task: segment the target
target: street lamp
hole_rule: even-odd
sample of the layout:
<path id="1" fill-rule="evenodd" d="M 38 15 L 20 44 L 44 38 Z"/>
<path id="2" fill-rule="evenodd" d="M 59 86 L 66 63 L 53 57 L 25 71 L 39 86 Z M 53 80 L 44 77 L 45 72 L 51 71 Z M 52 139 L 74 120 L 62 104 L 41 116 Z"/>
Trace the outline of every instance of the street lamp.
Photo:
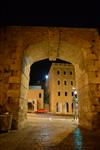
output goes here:
<path id="1" fill-rule="evenodd" d="M 77 93 L 76 89 L 74 92 L 75 96 Z"/>
<path id="2" fill-rule="evenodd" d="M 46 81 L 48 79 L 48 75 L 45 75 Z"/>
<path id="3" fill-rule="evenodd" d="M 77 92 L 75 88 L 73 88 L 73 111 L 74 119 L 77 119 L 78 115 L 78 101 Z"/>

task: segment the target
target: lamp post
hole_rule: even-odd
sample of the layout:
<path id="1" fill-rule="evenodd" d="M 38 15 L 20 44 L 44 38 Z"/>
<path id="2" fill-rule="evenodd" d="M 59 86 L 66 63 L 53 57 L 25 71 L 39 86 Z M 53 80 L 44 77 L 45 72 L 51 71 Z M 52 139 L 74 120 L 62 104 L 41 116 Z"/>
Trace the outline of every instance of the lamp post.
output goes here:
<path id="1" fill-rule="evenodd" d="M 46 78 L 45 85 L 45 89 L 44 100 L 45 98 L 44 102 L 47 103 L 48 103 L 48 93 L 47 86 L 48 82 L 47 84 L 48 80 L 48 75 L 45 75 L 45 80 Z"/>
<path id="2" fill-rule="evenodd" d="M 73 88 L 73 115 L 74 119 L 78 119 L 78 99 L 77 92 L 75 88 Z"/>

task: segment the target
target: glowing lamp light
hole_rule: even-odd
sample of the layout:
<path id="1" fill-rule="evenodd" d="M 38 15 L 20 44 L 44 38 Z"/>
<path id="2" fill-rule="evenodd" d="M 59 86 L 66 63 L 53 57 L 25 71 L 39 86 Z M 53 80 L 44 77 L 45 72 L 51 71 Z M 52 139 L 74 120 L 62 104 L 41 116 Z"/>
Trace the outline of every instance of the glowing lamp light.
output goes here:
<path id="1" fill-rule="evenodd" d="M 77 91 L 74 91 L 74 94 L 77 94 Z"/>
<path id="2" fill-rule="evenodd" d="M 48 79 L 48 75 L 46 75 L 45 78 Z"/>

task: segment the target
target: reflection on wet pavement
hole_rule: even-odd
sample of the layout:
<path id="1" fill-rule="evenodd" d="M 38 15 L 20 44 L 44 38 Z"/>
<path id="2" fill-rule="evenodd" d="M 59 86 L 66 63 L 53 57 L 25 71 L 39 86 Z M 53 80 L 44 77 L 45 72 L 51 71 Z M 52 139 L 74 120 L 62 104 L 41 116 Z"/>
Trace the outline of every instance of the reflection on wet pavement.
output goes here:
<path id="1" fill-rule="evenodd" d="M 100 136 L 98 133 L 94 133 L 88 130 L 83 129 L 78 127 L 77 124 L 77 122 L 73 121 L 72 118 L 61 117 L 53 116 L 34 115 L 32 115 L 34 114 L 30 115 L 29 114 L 26 126 L 22 129 L 14 131 L 12 131 L 8 133 L 0 134 L 0 150 L 30 150 L 28 149 L 35 150 L 100 150 Z"/>

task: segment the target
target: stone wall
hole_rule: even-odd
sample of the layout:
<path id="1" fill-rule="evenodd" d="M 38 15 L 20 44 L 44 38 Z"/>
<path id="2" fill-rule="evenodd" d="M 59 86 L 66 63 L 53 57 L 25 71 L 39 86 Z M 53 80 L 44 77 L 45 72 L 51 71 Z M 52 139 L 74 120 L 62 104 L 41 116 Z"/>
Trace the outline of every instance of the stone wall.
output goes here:
<path id="1" fill-rule="evenodd" d="M 21 78 L 21 63 L 23 55 L 22 51 L 19 50 L 23 47 L 22 46 L 21 35 L 18 35 L 16 31 L 17 30 L 10 30 L 12 29 L 6 30 L 8 29 L 4 28 L 0 30 L 0 99 L 1 109 L 1 113 L 10 112 L 14 115 L 13 116 L 12 128 L 17 128 L 18 122 L 19 103 L 20 88 Z"/>
<path id="2" fill-rule="evenodd" d="M 19 127 L 23 126 L 24 121 L 27 119 L 27 113 L 28 109 L 27 100 L 27 96 L 29 88 L 29 80 L 30 66 L 28 63 L 26 58 L 25 57 L 23 58 L 22 67 L 21 81 L 20 90 L 19 105 L 19 120 L 18 118 L 19 124 L 18 122 Z"/>

